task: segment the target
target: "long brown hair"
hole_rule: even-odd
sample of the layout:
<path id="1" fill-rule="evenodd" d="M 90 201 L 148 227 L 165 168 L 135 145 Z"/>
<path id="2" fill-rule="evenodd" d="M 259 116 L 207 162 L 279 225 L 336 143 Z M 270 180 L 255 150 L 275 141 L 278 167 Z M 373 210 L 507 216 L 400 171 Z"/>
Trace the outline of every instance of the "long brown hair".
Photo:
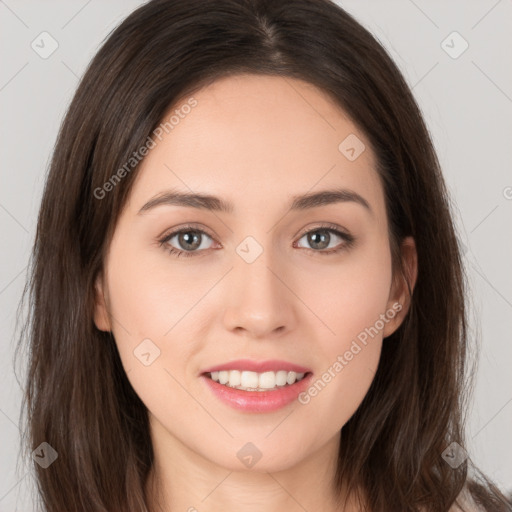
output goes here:
<path id="1" fill-rule="evenodd" d="M 28 368 L 22 412 L 26 413 L 26 429 L 21 453 L 25 456 L 45 441 L 59 454 L 48 469 L 34 463 L 38 489 L 45 512 L 139 512 L 146 506 L 145 483 L 153 462 L 147 411 L 127 379 L 112 335 L 98 330 L 93 323 L 94 286 L 119 216 L 138 170 L 137 164 L 100 199 L 97 192 L 146 142 L 173 104 L 219 78 L 244 72 L 302 79 L 315 85 L 337 102 L 370 140 L 385 191 L 394 271 L 404 272 L 398 248 L 404 236 L 414 236 L 418 254 L 418 274 L 409 311 L 401 327 L 384 341 L 378 372 L 361 406 L 343 428 L 335 485 L 340 490 L 342 483 L 362 489 L 370 511 L 447 511 L 465 485 L 489 512 L 510 510 L 505 497 L 483 474 L 470 478 L 470 458 L 454 469 L 441 456 L 452 441 L 464 447 L 464 418 L 469 380 L 475 368 L 469 365 L 465 276 L 447 193 L 433 145 L 417 105 L 399 70 L 373 36 L 339 6 L 328 0 L 153 0 L 139 7 L 114 30 L 93 59 L 83 77 L 61 126 L 44 190 L 31 261 L 30 278 L 25 291 L 30 306 L 17 349 L 27 340 Z"/>

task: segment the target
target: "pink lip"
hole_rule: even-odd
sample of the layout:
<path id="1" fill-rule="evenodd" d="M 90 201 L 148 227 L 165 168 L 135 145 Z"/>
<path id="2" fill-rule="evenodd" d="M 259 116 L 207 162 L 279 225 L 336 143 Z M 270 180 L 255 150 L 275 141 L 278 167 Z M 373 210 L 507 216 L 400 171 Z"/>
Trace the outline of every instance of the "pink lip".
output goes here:
<path id="1" fill-rule="evenodd" d="M 275 411 L 282 408 L 296 400 L 301 392 L 305 391 L 309 387 L 313 374 L 309 372 L 302 380 L 293 384 L 267 391 L 246 391 L 226 386 L 214 381 L 209 377 L 203 374 L 200 378 L 221 401 L 235 409 L 241 410 L 247 412 L 253 412 L 258 413 Z M 280 369 L 285 369 L 281 365 Z"/>
<path id="2" fill-rule="evenodd" d="M 261 373 L 268 371 L 274 371 L 276 372 L 280 370 L 289 371 L 293 371 L 297 373 L 304 373 L 311 372 L 311 370 L 305 367 L 284 361 L 277 360 L 257 361 L 244 359 L 240 360 L 235 360 L 230 362 L 205 369 L 201 374 L 210 373 L 216 371 L 230 370 L 251 371 Z"/>

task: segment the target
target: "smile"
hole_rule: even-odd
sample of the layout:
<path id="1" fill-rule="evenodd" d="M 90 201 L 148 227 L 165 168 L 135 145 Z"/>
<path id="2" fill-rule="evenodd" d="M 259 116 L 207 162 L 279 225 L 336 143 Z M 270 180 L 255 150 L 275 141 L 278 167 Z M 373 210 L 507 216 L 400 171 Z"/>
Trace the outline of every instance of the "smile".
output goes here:
<path id="1" fill-rule="evenodd" d="M 292 371 L 281 370 L 277 371 L 268 371 L 260 373 L 251 371 L 231 370 L 225 370 L 223 371 L 215 371 L 207 374 L 212 380 L 222 385 L 241 390 L 254 392 L 258 392 L 272 390 L 277 390 L 282 387 L 289 386 L 304 379 L 305 374 Z"/>

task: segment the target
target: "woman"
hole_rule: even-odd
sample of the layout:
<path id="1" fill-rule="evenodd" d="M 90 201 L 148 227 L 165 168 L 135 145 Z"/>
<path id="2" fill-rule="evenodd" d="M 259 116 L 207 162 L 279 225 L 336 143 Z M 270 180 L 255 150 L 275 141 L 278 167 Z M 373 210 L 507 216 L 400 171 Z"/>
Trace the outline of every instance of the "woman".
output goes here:
<path id="1" fill-rule="evenodd" d="M 341 8 L 326 0 L 189 2 L 153 0 L 137 9 L 108 38 L 85 73 L 59 133 L 39 215 L 31 279 L 29 333 L 30 362 L 26 394 L 27 450 L 52 451 L 51 464 L 35 465 L 44 511 L 306 510 L 383 511 L 511 510 L 504 495 L 483 475 L 477 476 L 464 448 L 463 413 L 467 341 L 462 264 L 439 165 L 421 114 L 399 71 L 376 40 Z"/>

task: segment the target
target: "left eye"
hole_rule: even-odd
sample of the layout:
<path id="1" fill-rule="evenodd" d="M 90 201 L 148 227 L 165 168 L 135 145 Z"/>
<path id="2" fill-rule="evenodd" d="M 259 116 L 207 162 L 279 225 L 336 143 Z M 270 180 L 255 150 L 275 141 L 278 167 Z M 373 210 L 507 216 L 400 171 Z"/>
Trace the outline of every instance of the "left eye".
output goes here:
<path id="1" fill-rule="evenodd" d="M 330 246 L 331 242 L 335 242 L 336 237 L 345 240 L 349 243 L 351 241 L 351 237 L 335 229 L 329 228 L 318 228 L 305 233 L 299 240 L 299 241 L 306 237 L 308 243 L 311 249 L 318 250 L 332 249 L 339 246 L 339 242 L 336 244 Z M 334 251 L 325 251 L 329 253 Z"/>

